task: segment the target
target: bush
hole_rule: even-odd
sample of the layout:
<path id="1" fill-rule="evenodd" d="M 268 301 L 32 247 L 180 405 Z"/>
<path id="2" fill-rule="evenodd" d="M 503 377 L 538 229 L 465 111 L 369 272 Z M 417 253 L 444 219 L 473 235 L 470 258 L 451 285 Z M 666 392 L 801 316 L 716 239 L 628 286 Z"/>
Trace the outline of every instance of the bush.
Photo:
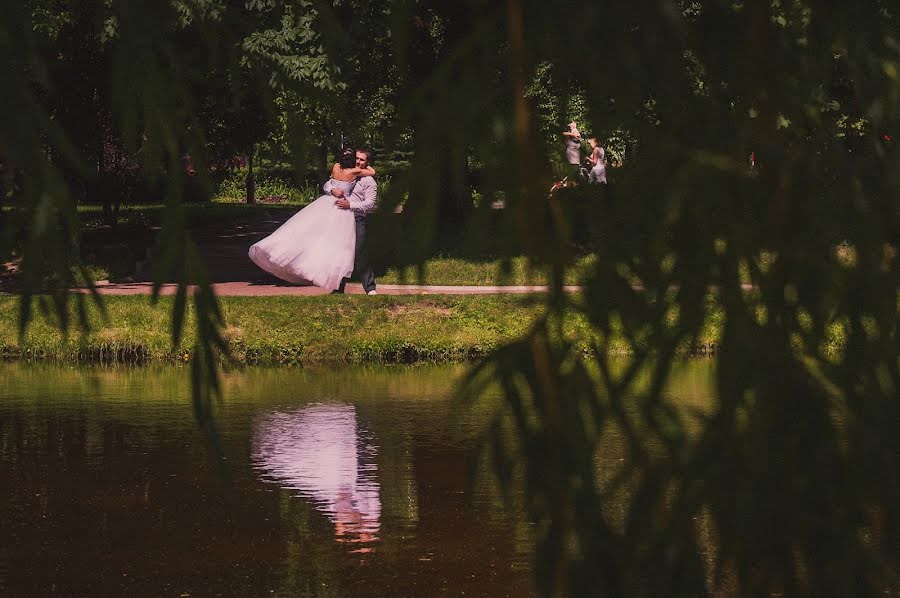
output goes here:
<path id="1" fill-rule="evenodd" d="M 257 203 L 272 203 L 306 205 L 318 197 L 321 192 L 318 185 L 307 182 L 298 184 L 291 175 L 285 176 L 290 172 L 284 168 L 256 169 L 255 185 Z M 217 200 L 241 203 L 246 202 L 246 185 L 247 169 L 233 169 L 219 184 L 215 194 Z"/>

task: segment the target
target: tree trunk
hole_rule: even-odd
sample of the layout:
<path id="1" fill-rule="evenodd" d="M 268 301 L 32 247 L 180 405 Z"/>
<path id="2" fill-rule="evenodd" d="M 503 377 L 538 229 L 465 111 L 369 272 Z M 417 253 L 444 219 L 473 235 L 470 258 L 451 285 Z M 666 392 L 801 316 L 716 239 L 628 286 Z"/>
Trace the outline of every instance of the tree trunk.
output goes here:
<path id="1" fill-rule="evenodd" d="M 253 163 L 255 147 L 255 144 L 251 144 L 248 154 L 248 172 L 246 180 L 246 204 L 256 204 L 255 191 L 255 181 L 253 167 Z"/>
<path id="2" fill-rule="evenodd" d="M 454 127 L 450 122 L 429 122 L 430 117 L 425 114 L 421 123 L 414 124 L 418 159 L 425 155 L 433 156 L 428 162 L 437 178 L 436 230 L 438 234 L 438 243 L 452 247 L 457 242 L 473 210 L 468 179 L 468 162 L 466 153 L 448 141 L 452 136 L 446 128 Z M 463 40 L 473 25 L 467 2 L 427 3 L 419 5 L 420 11 L 412 21 L 411 35 L 414 40 L 410 60 L 410 80 L 414 88 L 425 84 L 434 71 L 450 60 L 453 49 Z M 435 20 L 441 25 L 442 36 L 435 38 L 429 25 Z M 430 7 L 434 12 L 425 10 Z"/>
<path id="3" fill-rule="evenodd" d="M 441 144 L 436 148 L 439 156 L 440 182 L 437 215 L 437 228 L 443 241 L 453 244 L 457 241 L 457 237 L 461 232 L 473 211 L 472 197 L 468 187 L 468 161 L 465 154 L 460 155 L 445 144 Z"/>
<path id="4" fill-rule="evenodd" d="M 319 171 L 320 177 L 327 177 L 331 170 L 330 168 L 328 152 L 328 147 L 327 143 L 323 142 L 319 146 L 320 154 L 320 160 Z"/>

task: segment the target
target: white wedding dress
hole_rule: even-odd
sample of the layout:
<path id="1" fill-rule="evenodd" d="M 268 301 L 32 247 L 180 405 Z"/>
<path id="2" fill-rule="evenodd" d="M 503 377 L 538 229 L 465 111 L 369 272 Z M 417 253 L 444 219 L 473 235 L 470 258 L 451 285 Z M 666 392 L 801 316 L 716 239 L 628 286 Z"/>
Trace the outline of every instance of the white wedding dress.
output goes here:
<path id="1" fill-rule="evenodd" d="M 331 290 L 338 289 L 343 278 L 349 277 L 353 270 L 356 238 L 354 213 L 348 209 L 341 209 L 335 206 L 335 197 L 327 194 L 320 197 L 294 215 L 269 236 L 250 247 L 248 256 L 258 266 L 267 272 L 286 281 L 301 284 L 311 284 Z M 333 187 L 344 191 L 345 197 L 350 196 L 356 181 L 345 182 L 331 179 Z"/>

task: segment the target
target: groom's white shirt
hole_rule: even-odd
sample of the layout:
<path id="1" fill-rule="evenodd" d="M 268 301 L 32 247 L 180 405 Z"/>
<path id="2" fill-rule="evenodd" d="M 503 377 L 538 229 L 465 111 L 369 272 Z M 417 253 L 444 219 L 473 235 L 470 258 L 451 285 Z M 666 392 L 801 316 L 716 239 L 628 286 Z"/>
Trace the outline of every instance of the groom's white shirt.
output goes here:
<path id="1" fill-rule="evenodd" d="M 363 214 L 369 214 L 375 210 L 377 191 L 377 183 L 373 177 L 367 176 L 359 179 L 349 197 L 346 197 L 350 203 L 350 209 L 355 212 Z M 326 194 L 330 194 L 333 188 L 330 178 L 323 186 L 323 190 Z"/>

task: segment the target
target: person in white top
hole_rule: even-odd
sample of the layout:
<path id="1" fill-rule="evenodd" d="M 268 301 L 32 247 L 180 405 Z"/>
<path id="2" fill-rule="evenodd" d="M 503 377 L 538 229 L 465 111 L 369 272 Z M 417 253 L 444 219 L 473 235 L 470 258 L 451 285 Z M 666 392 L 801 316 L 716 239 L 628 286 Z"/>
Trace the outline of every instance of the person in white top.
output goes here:
<path id="1" fill-rule="evenodd" d="M 605 149 L 599 143 L 597 137 L 592 137 L 588 139 L 592 148 L 592 152 L 588 159 L 591 165 L 591 169 L 588 176 L 589 183 L 607 183 L 606 170 L 606 158 Z"/>
<path id="2" fill-rule="evenodd" d="M 575 179 L 581 164 L 581 146 L 582 138 L 575 121 L 568 123 L 568 130 L 561 133 L 566 139 L 565 145 L 566 147 L 565 151 L 566 159 L 571 168 L 569 175 L 573 181 Z"/>

